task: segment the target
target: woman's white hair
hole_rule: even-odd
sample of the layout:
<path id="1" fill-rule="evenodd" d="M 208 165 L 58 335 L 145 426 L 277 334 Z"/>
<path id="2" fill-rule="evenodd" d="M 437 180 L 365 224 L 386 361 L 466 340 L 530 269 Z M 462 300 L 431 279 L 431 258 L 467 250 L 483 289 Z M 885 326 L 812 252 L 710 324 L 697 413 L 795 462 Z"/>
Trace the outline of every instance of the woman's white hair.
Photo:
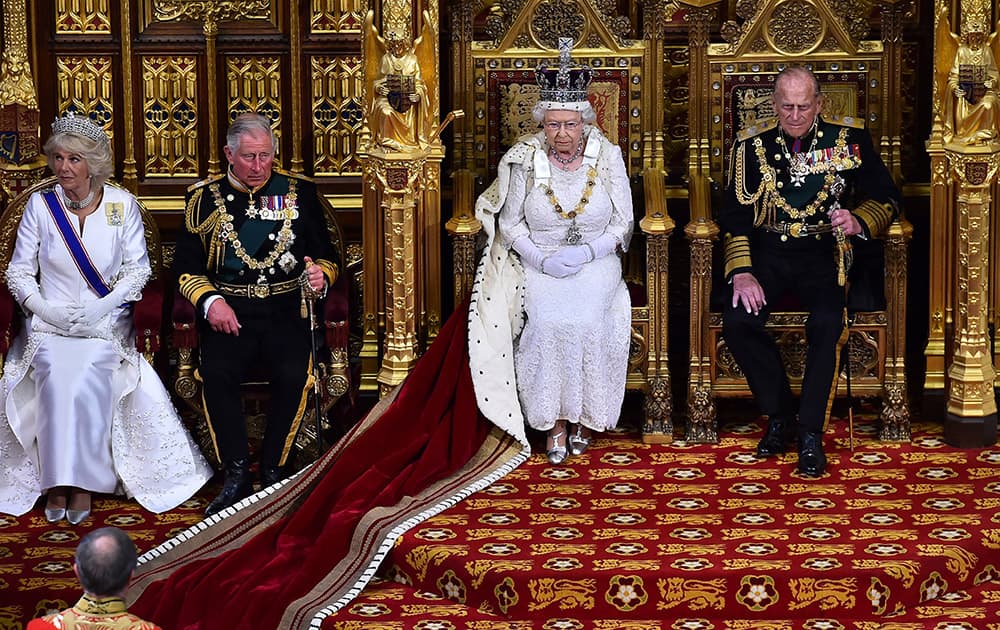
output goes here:
<path id="1" fill-rule="evenodd" d="M 559 110 L 568 111 L 576 111 L 581 113 L 582 121 L 586 124 L 590 124 L 596 121 L 596 113 L 591 104 L 589 101 L 568 102 L 544 101 L 538 101 L 534 107 L 532 113 L 532 118 L 537 122 L 541 124 L 544 120 L 545 113 L 549 111 Z"/>
<path id="2" fill-rule="evenodd" d="M 49 137 L 43 147 L 43 152 L 46 156 L 49 169 L 54 173 L 56 172 L 53 155 L 58 151 L 78 155 L 86 162 L 90 179 L 90 190 L 96 190 L 103 186 L 114 171 L 113 155 L 110 148 L 110 144 L 97 142 L 87 137 L 72 133 L 56 133 Z"/>

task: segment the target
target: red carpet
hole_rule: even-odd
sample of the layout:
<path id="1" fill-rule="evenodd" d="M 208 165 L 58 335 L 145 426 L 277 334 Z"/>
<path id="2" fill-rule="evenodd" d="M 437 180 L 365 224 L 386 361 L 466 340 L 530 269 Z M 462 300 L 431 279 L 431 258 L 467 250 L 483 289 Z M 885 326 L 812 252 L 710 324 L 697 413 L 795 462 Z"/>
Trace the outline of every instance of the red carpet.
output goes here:
<path id="1" fill-rule="evenodd" d="M 492 618 L 544 629 L 661 627 L 694 630 L 713 628 L 1000 628 L 1000 449 L 960 450 L 944 446 L 937 425 L 916 424 L 912 444 L 889 444 L 873 441 L 874 426 L 863 424 L 861 440 L 852 454 L 847 447 L 846 429 L 841 422 L 827 438 L 831 472 L 820 480 L 804 480 L 794 473 L 795 454 L 760 462 L 752 454 L 761 425 L 725 425 L 720 445 L 645 446 L 633 435 L 614 435 L 598 441 L 584 456 L 570 459 L 568 466 L 550 467 L 539 454 L 493 486 L 412 529 L 399 540 L 384 568 L 384 576 L 449 600 L 418 604 L 386 595 L 384 586 L 366 591 L 345 610 L 325 620 L 323 628 L 349 628 L 366 618 L 365 628 L 454 627 L 487 628 Z M 448 605 L 469 609 L 456 614 Z M 969 625 L 936 625 L 961 621 Z"/>

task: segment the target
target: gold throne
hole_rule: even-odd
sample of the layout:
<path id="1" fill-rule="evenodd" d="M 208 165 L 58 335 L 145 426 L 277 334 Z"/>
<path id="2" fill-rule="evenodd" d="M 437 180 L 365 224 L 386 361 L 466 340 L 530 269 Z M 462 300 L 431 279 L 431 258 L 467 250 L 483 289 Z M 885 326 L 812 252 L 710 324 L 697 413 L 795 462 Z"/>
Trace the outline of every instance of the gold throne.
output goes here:
<path id="1" fill-rule="evenodd" d="M 626 388 L 645 393 L 643 439 L 648 442 L 670 442 L 673 432 L 667 333 L 667 243 L 674 226 L 666 211 L 665 173 L 663 164 L 662 99 L 643 99 L 642 93 L 655 94 L 664 63 L 658 33 L 646 33 L 643 39 L 628 39 L 629 19 L 605 14 L 594 3 L 529 0 L 519 7 L 486 7 L 474 2 L 463 2 L 456 11 L 454 104 L 467 112 L 466 118 L 455 126 L 454 215 L 446 227 L 453 238 L 454 252 L 455 303 L 460 303 L 470 293 L 476 265 L 475 237 L 480 228 L 473 215 L 476 187 L 480 190 L 494 179 L 500 158 L 519 136 L 539 130 L 530 114 L 539 94 L 533 71 L 541 61 L 558 59 L 558 39 L 565 36 L 574 40 L 573 62 L 592 67 L 593 78 L 588 95 L 597 114 L 597 124 L 612 143 L 619 143 L 634 187 L 635 229 L 624 269 L 632 301 L 632 333 Z M 481 21 L 485 18 L 485 33 L 473 34 L 471 25 Z M 658 23 L 655 15 L 644 18 Z"/>
<path id="2" fill-rule="evenodd" d="M 892 19 L 884 28 L 882 41 L 867 40 L 867 3 L 848 3 L 837 9 L 827 0 L 762 0 L 747 23 L 726 22 L 721 30 L 727 41 L 719 44 L 697 39 L 699 30 L 692 27 L 691 92 L 707 94 L 691 111 L 691 145 L 698 153 L 690 159 L 691 221 L 685 230 L 691 244 L 691 332 L 687 439 L 697 442 L 717 442 L 715 398 L 752 396 L 721 335 L 721 278 L 715 216 L 721 198 L 729 152 L 738 131 L 772 115 L 773 82 L 780 69 L 795 62 L 810 66 L 820 81 L 825 113 L 864 119 L 890 171 L 899 182 L 900 113 L 893 102 L 893 83 L 899 75 L 892 39 Z M 873 278 L 876 287 L 884 279 L 884 299 L 857 309 L 849 308 L 850 334 L 845 349 L 850 358 L 838 381 L 838 395 L 846 394 L 849 381 L 853 397 L 882 397 L 880 439 L 909 440 L 910 432 L 905 370 L 906 257 L 913 227 L 901 216 L 876 243 L 860 243 L 858 265 L 882 266 L 885 276 Z M 772 312 L 768 327 L 777 339 L 794 390 L 801 387 L 805 350 L 805 314 L 790 307 Z M 709 21 L 708 10 L 692 11 L 691 21 Z M 842 16 L 844 7 L 859 14 Z"/>

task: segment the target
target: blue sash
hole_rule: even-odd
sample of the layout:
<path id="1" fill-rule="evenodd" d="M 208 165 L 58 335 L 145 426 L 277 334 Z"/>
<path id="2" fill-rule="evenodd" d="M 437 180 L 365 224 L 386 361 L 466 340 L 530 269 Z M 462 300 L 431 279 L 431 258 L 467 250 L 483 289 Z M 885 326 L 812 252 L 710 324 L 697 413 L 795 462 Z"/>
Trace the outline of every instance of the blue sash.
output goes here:
<path id="1" fill-rule="evenodd" d="M 85 248 L 70 224 L 62 207 L 61 203 L 53 190 L 42 191 L 42 196 L 59 231 L 75 263 L 83 277 L 99 297 L 103 297 L 110 293 L 110 289 L 98 270 L 94 266 Z"/>

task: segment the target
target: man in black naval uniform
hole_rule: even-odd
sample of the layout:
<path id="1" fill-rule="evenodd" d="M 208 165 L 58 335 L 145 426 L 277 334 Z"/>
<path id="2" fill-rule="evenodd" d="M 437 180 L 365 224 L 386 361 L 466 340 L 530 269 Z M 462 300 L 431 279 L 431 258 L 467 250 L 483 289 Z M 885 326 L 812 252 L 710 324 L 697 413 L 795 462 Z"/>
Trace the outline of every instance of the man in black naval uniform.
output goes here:
<path id="1" fill-rule="evenodd" d="M 809 70 L 796 65 L 783 70 L 775 81 L 774 106 L 776 118 L 740 133 L 733 148 L 726 200 L 719 217 L 725 245 L 725 276 L 732 289 L 732 298 L 723 311 L 723 336 L 745 376 L 763 415 L 768 416 L 768 427 L 756 450 L 759 458 L 782 454 L 798 420 L 798 471 L 805 476 L 821 476 L 827 464 L 821 436 L 835 392 L 839 350 L 846 339 L 845 281 L 851 258 L 850 240 L 879 237 L 898 214 L 899 193 L 861 121 L 820 117 L 821 101 L 818 81 Z M 806 326 L 807 346 L 806 365 L 797 409 L 775 339 L 764 329 L 772 306 L 784 293 L 794 295 L 808 316 Z"/>
<path id="2" fill-rule="evenodd" d="M 281 481 L 289 452 L 307 405 L 308 381 L 311 366 L 309 321 L 303 315 L 304 300 L 321 294 L 336 281 L 338 255 L 330 242 L 315 187 L 308 179 L 273 169 L 275 142 L 268 119 L 255 113 L 238 116 L 229 128 L 224 152 L 229 163 L 228 173 L 192 185 L 186 198 L 185 229 L 177 240 L 174 268 L 181 292 L 197 309 L 200 344 L 200 374 L 210 430 L 225 476 L 223 490 L 205 511 L 210 516 L 252 493 L 247 432 L 241 404 L 240 383 L 251 365 L 265 366 L 270 376 L 270 405 L 260 456 L 261 483 L 265 486 Z"/>

